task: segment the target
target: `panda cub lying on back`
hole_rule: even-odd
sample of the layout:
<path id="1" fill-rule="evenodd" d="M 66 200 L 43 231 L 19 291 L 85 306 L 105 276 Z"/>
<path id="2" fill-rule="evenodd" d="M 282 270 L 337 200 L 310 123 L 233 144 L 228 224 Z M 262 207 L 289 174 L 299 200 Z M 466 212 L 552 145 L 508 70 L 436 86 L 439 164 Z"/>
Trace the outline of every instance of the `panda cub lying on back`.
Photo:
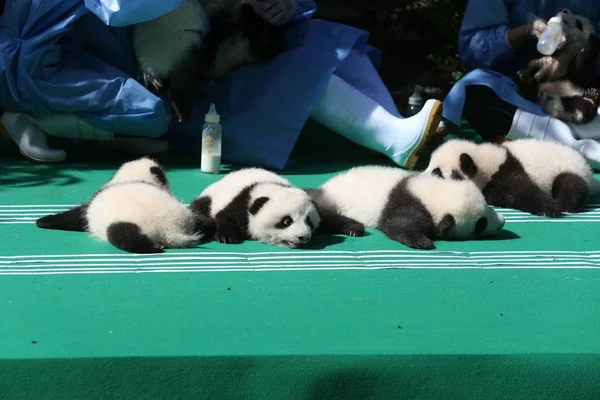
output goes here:
<path id="1" fill-rule="evenodd" d="M 480 188 L 488 203 L 494 206 L 517 209 L 533 214 L 554 217 L 560 216 L 562 211 L 576 212 L 585 204 L 589 196 L 597 194 L 600 183 L 593 177 L 592 171 L 586 160 L 576 151 L 569 147 L 554 142 L 535 139 L 523 139 L 505 142 L 501 145 L 492 143 L 483 143 L 479 144 L 465 140 L 453 139 L 444 143 L 433 152 L 425 173 L 452 180 L 470 179 Z"/>
<path id="2" fill-rule="evenodd" d="M 599 42 L 594 26 L 585 17 L 573 14 L 566 8 L 556 15 L 562 20 L 563 31 L 566 35 L 553 55 L 547 56 L 540 55 L 529 63 L 526 70 L 518 72 L 516 81 L 519 93 L 525 98 L 540 105 L 549 114 L 564 121 L 579 124 L 585 124 L 589 122 L 597 115 L 599 98 L 596 87 L 597 59 L 600 51 Z M 532 35 L 538 38 L 546 27 L 546 21 L 540 18 L 535 18 L 532 22 Z"/>
<path id="3" fill-rule="evenodd" d="M 427 175 L 422 175 L 395 167 L 373 166 L 355 167 L 345 173 L 340 174 L 325 182 L 320 188 L 308 191 L 317 206 L 319 213 L 328 217 L 322 219 L 321 223 L 325 229 L 353 231 L 352 221 L 356 221 L 368 227 L 380 230 L 391 239 L 416 249 L 434 249 L 433 240 L 438 238 L 463 239 L 499 233 L 504 224 L 504 218 L 487 205 L 483 196 L 477 187 L 470 181 L 454 182 Z"/>
<path id="4" fill-rule="evenodd" d="M 195 212 L 212 218 L 216 224 L 216 239 L 223 243 L 238 244 L 248 239 L 289 248 L 299 248 L 306 244 L 319 227 L 321 219 L 311 199 L 305 191 L 292 185 L 288 180 L 270 171 L 260 168 L 245 168 L 228 174 L 218 181 L 208 186 L 190 206 Z"/>
<path id="5" fill-rule="evenodd" d="M 196 215 L 187 207 L 172 195 L 166 175 L 159 164 L 148 158 L 142 158 L 123 164 L 111 179 L 84 204 L 64 212 L 43 217 L 36 221 L 38 228 L 86 232 L 97 239 L 108 242 L 122 250 L 135 253 L 160 253 L 165 248 L 176 248 L 191 247 L 197 244 L 214 230 L 213 221 L 201 215 Z"/>

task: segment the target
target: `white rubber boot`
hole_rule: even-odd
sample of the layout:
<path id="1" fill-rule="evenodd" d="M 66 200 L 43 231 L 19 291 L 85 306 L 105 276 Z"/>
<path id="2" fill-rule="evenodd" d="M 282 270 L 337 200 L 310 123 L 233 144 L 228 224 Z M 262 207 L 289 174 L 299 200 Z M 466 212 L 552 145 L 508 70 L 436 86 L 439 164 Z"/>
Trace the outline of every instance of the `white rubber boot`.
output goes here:
<path id="1" fill-rule="evenodd" d="M 64 150 L 50 148 L 47 142 L 46 133 L 34 124 L 29 118 L 28 114 L 5 111 L 0 118 L 0 131 L 4 134 L 9 137 L 17 144 L 22 155 L 27 158 L 33 161 L 47 163 L 65 161 L 67 156 Z"/>
<path id="2" fill-rule="evenodd" d="M 427 100 L 419 113 L 409 118 L 398 118 L 392 115 L 376 102 L 333 74 L 325 91 L 312 113 L 311 117 L 321 124 L 333 131 L 366 148 L 385 154 L 400 166 L 409 169 L 414 169 L 417 163 L 420 152 L 428 141 L 435 135 L 442 117 L 442 103 L 437 100 Z"/>
<path id="3" fill-rule="evenodd" d="M 541 116 L 518 109 L 515 113 L 510 131 L 506 137 L 510 140 L 514 140 L 527 137 L 554 141 L 568 146 L 580 152 L 594 169 L 600 169 L 600 142 L 592 139 L 577 139 L 571 126 L 560 120 L 550 116 Z"/>
<path id="4" fill-rule="evenodd" d="M 597 115 L 592 121 L 586 124 L 569 124 L 572 130 L 575 137 L 579 139 L 587 139 L 600 140 L 600 115 Z"/>

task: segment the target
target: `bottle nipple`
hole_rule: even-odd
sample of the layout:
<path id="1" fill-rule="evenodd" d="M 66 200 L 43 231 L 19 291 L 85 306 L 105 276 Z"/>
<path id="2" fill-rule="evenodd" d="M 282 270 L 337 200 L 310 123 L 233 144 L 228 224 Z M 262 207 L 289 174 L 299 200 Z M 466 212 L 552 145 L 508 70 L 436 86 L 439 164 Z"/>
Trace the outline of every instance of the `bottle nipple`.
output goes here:
<path id="1" fill-rule="evenodd" d="M 211 103 L 208 113 L 205 116 L 205 122 L 215 123 L 219 123 L 220 121 L 220 117 L 216 110 L 215 104 Z"/>
<path id="2" fill-rule="evenodd" d="M 420 105 L 423 103 L 423 99 L 419 90 L 417 85 L 417 87 L 415 87 L 413 92 L 411 96 L 410 96 L 408 100 L 408 104 L 413 105 Z"/>

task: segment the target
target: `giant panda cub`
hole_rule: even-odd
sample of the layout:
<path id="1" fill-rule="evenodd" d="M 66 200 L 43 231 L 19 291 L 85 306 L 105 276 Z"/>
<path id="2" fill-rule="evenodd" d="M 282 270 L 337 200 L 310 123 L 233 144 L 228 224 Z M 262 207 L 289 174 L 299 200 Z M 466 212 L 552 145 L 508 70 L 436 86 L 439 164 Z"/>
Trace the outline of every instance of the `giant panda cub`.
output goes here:
<path id="1" fill-rule="evenodd" d="M 553 55 L 547 56 L 540 55 L 530 62 L 525 71 L 518 71 L 516 80 L 519 93 L 525 98 L 540 105 L 549 114 L 564 121 L 579 124 L 585 124 L 589 122 L 597 115 L 599 99 L 598 91 L 595 87 L 596 83 L 597 60 L 600 53 L 599 43 L 594 27 L 587 18 L 574 14 L 569 9 L 564 9 L 556 15 L 562 20 L 563 31 L 567 34 Z M 532 23 L 532 35 L 538 39 L 548 23 L 543 19 L 536 17 Z"/>
<path id="2" fill-rule="evenodd" d="M 593 176 L 592 171 L 584 157 L 570 147 L 550 141 L 534 139 L 521 139 L 500 144 L 490 143 L 477 143 L 460 139 L 453 139 L 444 143 L 433 152 L 425 173 L 455 180 L 470 179 L 481 189 L 488 203 L 493 206 L 511 208 L 542 216 L 559 217 L 563 211 L 576 212 L 585 204 L 589 196 L 598 193 L 598 182 Z"/>
<path id="3" fill-rule="evenodd" d="M 242 4 L 240 0 L 187 0 L 179 7 L 157 18 L 134 25 L 132 37 L 132 44 L 141 75 L 141 79 L 147 88 L 152 88 L 159 92 L 164 91 L 170 96 L 173 109 L 179 121 L 187 120 L 202 81 L 208 79 L 217 79 L 226 76 L 234 69 L 242 66 L 267 61 L 285 50 L 285 35 L 283 29 L 264 21 L 249 4 Z"/>
<path id="4" fill-rule="evenodd" d="M 221 243 L 238 244 L 246 240 L 254 240 L 269 244 L 290 248 L 299 248 L 308 242 L 320 223 L 320 217 L 312 201 L 305 191 L 292 185 L 288 180 L 270 171 L 260 168 L 245 168 L 229 173 L 218 181 L 208 186 L 189 206 L 195 212 L 212 218 L 216 224 L 216 239 Z"/>
<path id="5" fill-rule="evenodd" d="M 351 169 L 328 180 L 319 189 L 309 191 L 320 214 L 322 209 L 329 210 L 329 219 L 323 219 L 322 223 L 336 226 L 345 225 L 347 219 L 355 220 L 367 227 L 380 230 L 390 238 L 412 248 L 423 249 L 435 249 L 433 239 L 464 239 L 492 235 L 500 232 L 504 224 L 504 218 L 488 205 L 478 188 L 471 182 L 467 180 L 460 182 L 445 180 L 429 175 L 424 175 L 394 167 L 378 166 L 363 166 Z"/>
<path id="6" fill-rule="evenodd" d="M 197 244 L 207 235 L 211 234 L 214 227 L 212 221 L 201 215 L 195 215 L 192 210 L 178 200 L 172 195 L 166 175 L 159 164 L 147 157 L 124 163 L 112 178 L 84 204 L 64 212 L 43 217 L 36 221 L 38 228 L 87 232 L 93 237 L 109 243 L 122 250 L 134 253 L 160 253 L 165 248 L 176 248 L 191 247 Z"/>

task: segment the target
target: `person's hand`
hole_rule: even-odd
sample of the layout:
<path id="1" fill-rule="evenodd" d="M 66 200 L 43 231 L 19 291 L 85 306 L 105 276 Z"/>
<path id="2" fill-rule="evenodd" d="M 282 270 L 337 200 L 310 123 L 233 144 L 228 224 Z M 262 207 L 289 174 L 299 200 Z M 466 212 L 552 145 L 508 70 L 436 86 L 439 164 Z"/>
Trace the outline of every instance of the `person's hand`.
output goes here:
<path id="1" fill-rule="evenodd" d="M 241 2 L 250 4 L 259 15 L 266 21 L 275 25 L 281 25 L 289 21 L 296 12 L 297 8 L 297 4 L 295 0 L 244 0 Z"/>
<path id="2" fill-rule="evenodd" d="M 530 26 L 527 24 L 515 27 L 508 30 L 506 35 L 506 39 L 510 48 L 514 51 L 518 50 L 521 46 L 521 45 L 527 41 L 532 37 L 530 32 Z"/>
<path id="3" fill-rule="evenodd" d="M 530 13 L 528 25 L 527 31 L 528 29 L 529 34 L 533 35 L 538 39 L 547 27 L 547 22 L 539 17 L 536 17 L 531 14 Z M 563 31 L 561 34 L 560 43 L 557 45 L 557 49 L 561 49 L 565 45 L 566 41 L 566 33 Z"/>
<path id="4" fill-rule="evenodd" d="M 531 13 L 530 12 L 528 19 L 527 30 L 529 34 L 533 35 L 537 38 L 539 38 L 547 26 L 547 22 L 543 19 L 538 17 Z"/>

